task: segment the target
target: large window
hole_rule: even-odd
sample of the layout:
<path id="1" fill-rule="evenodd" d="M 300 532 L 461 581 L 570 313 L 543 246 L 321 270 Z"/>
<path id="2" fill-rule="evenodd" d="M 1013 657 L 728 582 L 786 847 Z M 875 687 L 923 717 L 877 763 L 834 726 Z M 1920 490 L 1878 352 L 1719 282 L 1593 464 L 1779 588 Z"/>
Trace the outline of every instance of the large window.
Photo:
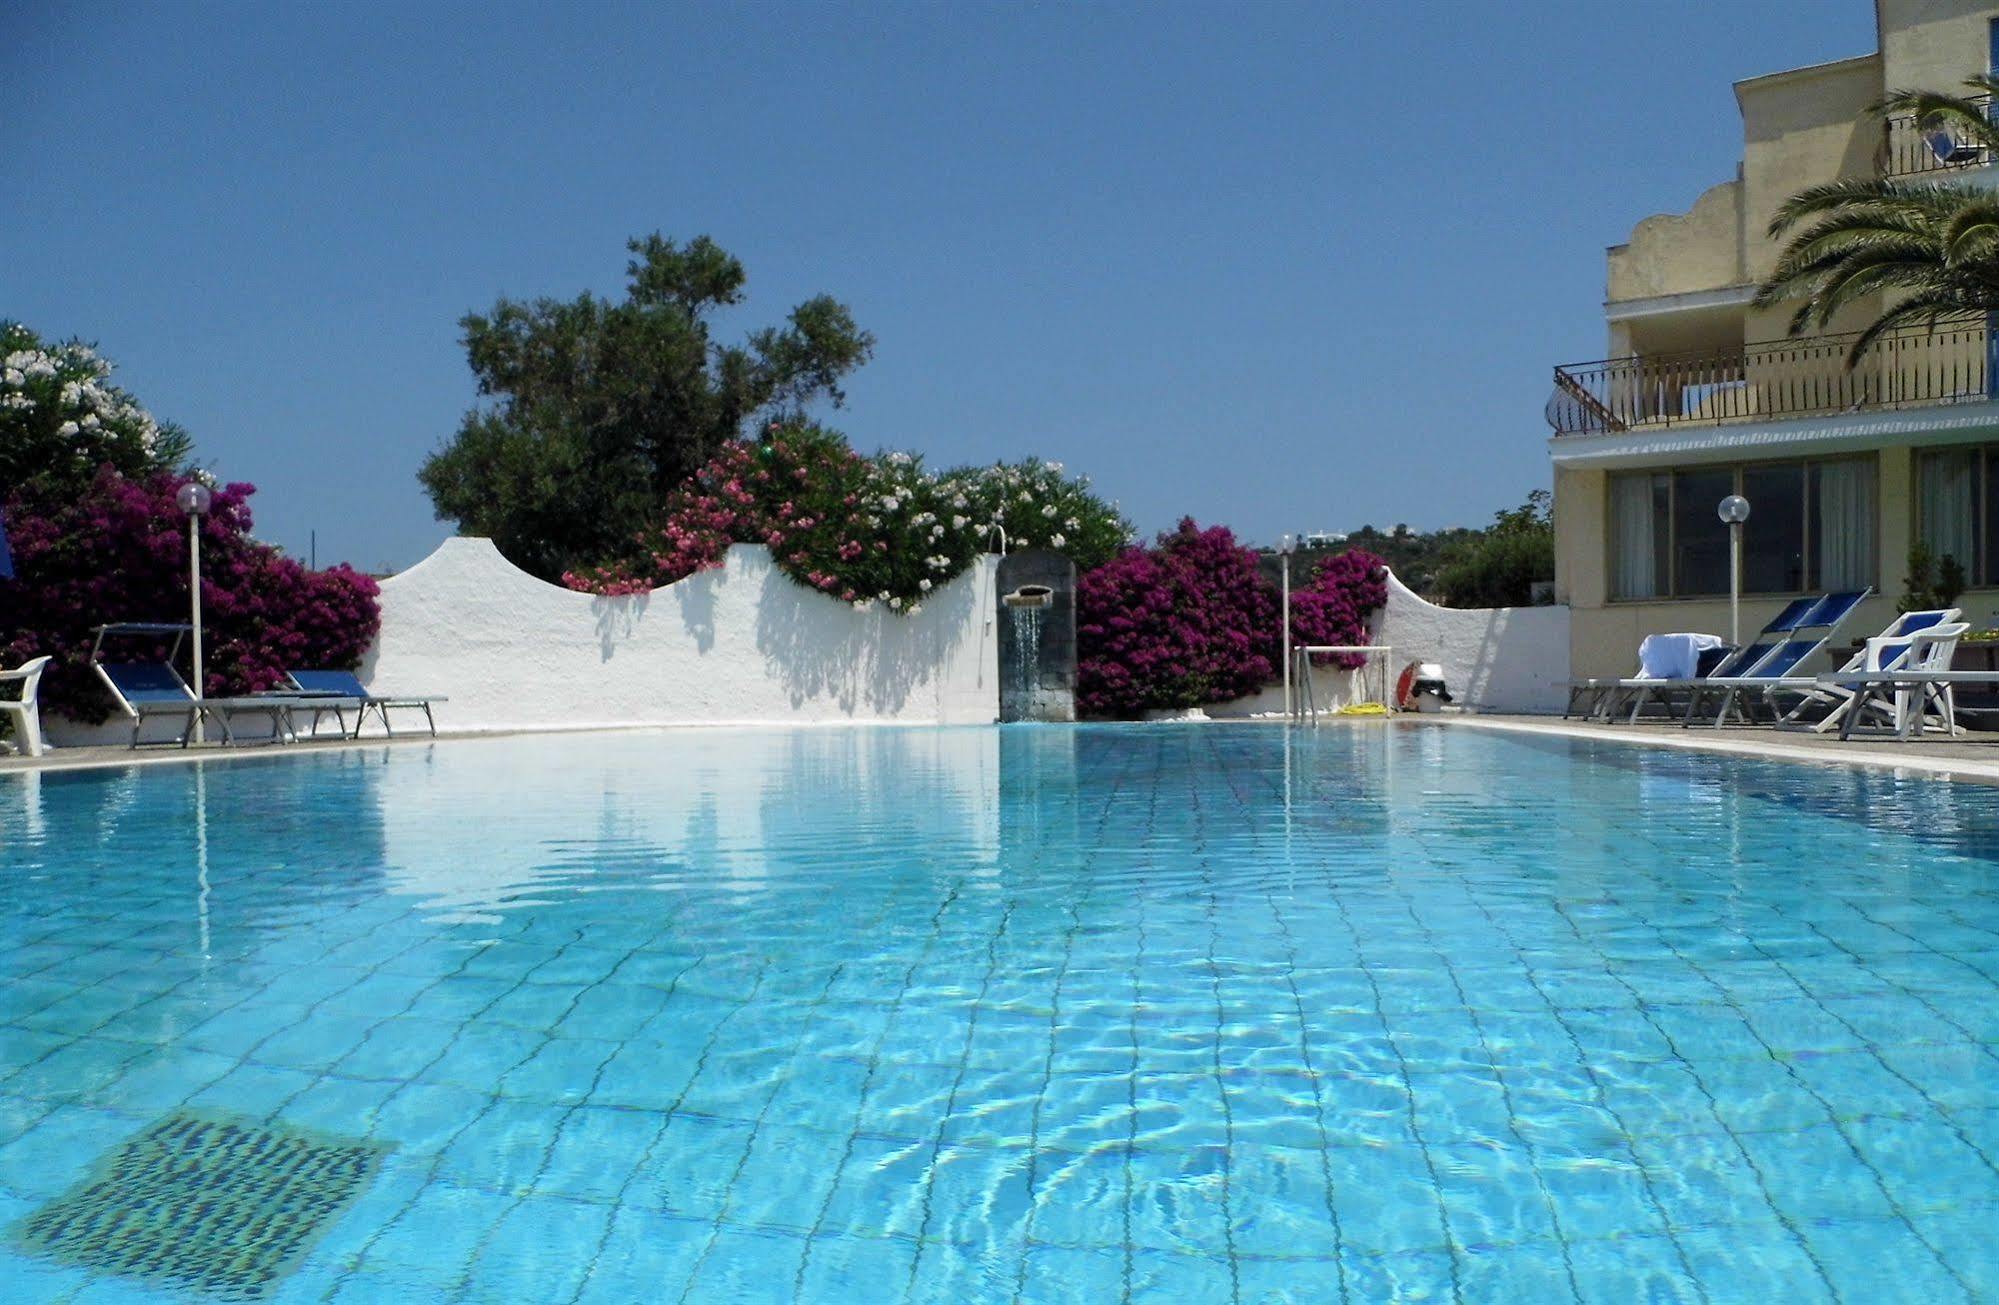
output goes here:
<path id="1" fill-rule="evenodd" d="M 1967 583 L 1980 586 L 1999 585 L 1999 446 L 1940 449 L 1921 454 L 1918 461 L 1917 512 L 1919 538 L 1939 563 L 1948 556 L 1964 568 Z"/>
<path id="2" fill-rule="evenodd" d="M 1755 595 L 1863 588 L 1875 583 L 1875 460 L 1865 458 L 1614 474 L 1610 482 L 1610 573 L 1612 598 L 1633 599 L 1721 595 L 1729 593 L 1730 540 L 1715 511 L 1724 496 L 1742 494 L 1753 509 L 1743 532 L 1742 589 Z"/>

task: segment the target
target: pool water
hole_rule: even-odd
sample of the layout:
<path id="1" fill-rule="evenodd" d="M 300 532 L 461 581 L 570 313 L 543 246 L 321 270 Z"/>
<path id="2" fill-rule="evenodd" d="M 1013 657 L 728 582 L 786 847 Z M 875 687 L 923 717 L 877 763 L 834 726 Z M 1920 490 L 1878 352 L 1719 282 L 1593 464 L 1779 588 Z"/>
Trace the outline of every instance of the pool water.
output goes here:
<path id="1" fill-rule="evenodd" d="M 0 1296 L 8 1300 L 542 1301 L 1947 1301 L 1999 1294 L 1999 792 L 1941 782 L 1439 726 L 1145 727 L 680 732 L 487 741 L 0 779 Z"/>

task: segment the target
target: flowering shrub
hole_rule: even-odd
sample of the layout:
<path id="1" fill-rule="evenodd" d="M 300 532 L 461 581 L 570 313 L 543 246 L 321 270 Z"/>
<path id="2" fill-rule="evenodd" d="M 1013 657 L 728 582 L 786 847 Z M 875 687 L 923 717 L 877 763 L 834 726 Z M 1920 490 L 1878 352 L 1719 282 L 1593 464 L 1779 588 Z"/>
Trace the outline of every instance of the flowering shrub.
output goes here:
<path id="1" fill-rule="evenodd" d="M 1131 547 L 1107 564 L 1084 573 L 1078 580 L 1078 706 L 1086 715 L 1131 717 L 1150 709 L 1186 709 L 1254 694 L 1279 675 L 1281 654 L 1279 595 L 1259 569 L 1256 553 L 1239 545 L 1225 527 L 1201 529 L 1185 518 L 1174 532 L 1162 534 L 1154 547 Z M 1369 616 L 1386 602 L 1385 570 L 1374 555 L 1354 550 L 1329 559 L 1291 596 L 1293 640 L 1314 644 L 1366 643 Z M 1333 657 L 1343 665 L 1358 665 L 1359 657 Z"/>
<path id="2" fill-rule="evenodd" d="M 189 616 L 187 519 L 173 499 L 186 478 L 162 471 L 130 479 L 107 465 L 80 494 L 45 481 L 30 481 L 6 499 L 5 510 L 17 573 L 14 580 L 0 580 L 0 666 L 47 654 L 55 656 L 41 685 L 41 700 L 47 709 L 86 723 L 104 720 L 114 709 L 88 663 L 94 625 L 123 621 L 181 622 Z M 250 536 L 249 484 L 221 486 L 201 524 L 205 692 L 214 695 L 269 689 L 289 667 L 355 667 L 380 627 L 376 582 L 344 566 L 315 572 Z"/>
<path id="3" fill-rule="evenodd" d="M 53 480 L 81 490 L 106 463 L 131 476 L 175 465 L 188 454 L 188 438 L 176 427 L 159 423 L 125 391 L 106 382 L 113 366 L 78 340 L 50 346 L 26 326 L 0 321 L 0 487 L 12 488 L 34 477 Z"/>
<path id="4" fill-rule="evenodd" d="M 1291 592 L 1291 630 L 1294 643 L 1309 645 L 1355 645 L 1368 643 L 1370 615 L 1387 603 L 1386 566 L 1378 556 L 1357 548 L 1335 555 L 1320 564 L 1305 585 Z M 1316 665 L 1335 663 L 1350 670 L 1365 664 L 1365 656 L 1353 654 L 1317 654 L 1313 660 Z"/>
<path id="5" fill-rule="evenodd" d="M 1078 707 L 1091 716 L 1130 716 L 1151 709 L 1186 709 L 1254 693 L 1277 674 L 1277 596 L 1259 571 L 1256 553 L 1239 545 L 1227 527 L 1200 528 L 1188 517 L 1173 532 L 1161 534 L 1153 547 L 1130 547 L 1112 561 L 1083 574 L 1077 583 Z"/>
<path id="6" fill-rule="evenodd" d="M 977 533 L 997 546 L 998 535 L 987 528 L 993 522 L 1005 529 L 1009 549 L 1044 548 L 1064 554 L 1083 572 L 1109 561 L 1132 542 L 1130 526 L 1115 509 L 1090 491 L 1088 477 L 1068 477 L 1061 463 L 1030 459 L 1021 463 L 953 469 L 941 478 L 942 489 L 954 501 L 954 523 L 960 513 Z"/>
<path id="7" fill-rule="evenodd" d="M 955 576 L 1000 537 L 988 527 L 995 519 L 1045 523 L 1048 534 L 1008 539 L 1009 546 L 1072 547 L 1094 557 L 1107 537 L 1125 538 L 1124 520 L 1054 464 L 1034 463 L 931 475 L 908 453 L 860 457 L 838 436 L 809 426 L 776 431 L 764 442 L 730 444 L 662 505 L 661 524 L 639 533 L 637 557 L 564 573 L 568 587 L 601 594 L 640 593 L 721 563 L 729 543 L 764 543 L 782 570 L 802 584 L 864 608 L 878 603 L 897 613 L 916 612 L 928 593 Z"/>

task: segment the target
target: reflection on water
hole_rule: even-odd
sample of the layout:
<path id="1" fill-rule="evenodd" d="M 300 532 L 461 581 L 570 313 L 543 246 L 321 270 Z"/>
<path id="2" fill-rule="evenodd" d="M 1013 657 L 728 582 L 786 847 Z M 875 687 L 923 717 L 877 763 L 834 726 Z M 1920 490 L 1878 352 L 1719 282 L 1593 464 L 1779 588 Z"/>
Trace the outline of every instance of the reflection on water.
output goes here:
<path id="1" fill-rule="evenodd" d="M 270 1300 L 944 1300 L 1955 1299 L 1989 1276 L 1999 965 L 1999 808 L 1987 788 L 1374 722 L 1357 728 L 1187 727 L 696 731 L 462 742 L 0 781 L 0 1226 L 16 1226 L 157 1121 L 214 1112 L 379 1153 L 382 1168 Z M 91 1300 L 121 1285 L 13 1242 L 0 1249 L 9 1299 Z"/>
<path id="2" fill-rule="evenodd" d="M 506 910 L 548 903 L 552 894 L 622 889 L 671 893 L 688 887 L 755 894 L 782 882 L 786 891 L 805 891 L 838 876 L 842 866 L 825 852 L 846 834 L 855 857 L 907 846 L 926 847 L 953 864 L 992 865 L 998 850 L 999 739 L 987 730 L 829 729 L 693 732 L 552 739 L 535 750 L 458 745 L 422 767 L 399 767 L 396 784 L 378 793 L 387 890 L 417 898 L 437 920 L 489 923 Z M 479 830 L 476 855 L 466 853 L 466 830 Z"/>

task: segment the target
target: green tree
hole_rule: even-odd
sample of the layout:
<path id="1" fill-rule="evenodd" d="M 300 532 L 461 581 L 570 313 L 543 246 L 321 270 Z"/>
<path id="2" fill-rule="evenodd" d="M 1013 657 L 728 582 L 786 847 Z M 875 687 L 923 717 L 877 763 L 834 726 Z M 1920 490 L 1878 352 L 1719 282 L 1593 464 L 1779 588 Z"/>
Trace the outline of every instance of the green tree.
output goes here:
<path id="1" fill-rule="evenodd" d="M 1757 306 L 1800 300 L 1790 323 L 1791 335 L 1825 329 L 1840 310 L 1876 295 L 1888 295 L 1887 306 L 1875 314 L 1854 341 L 1845 360 L 1849 369 L 1881 334 L 1895 328 L 1999 310 L 1999 197 L 1987 190 L 1946 182 L 1859 177 L 1809 187 L 1786 199 L 1769 222 L 1769 235 L 1787 241 L 1771 274 L 1758 289 Z M 1928 91 L 1903 90 L 1891 94 L 1869 112 L 1877 118 L 1910 117 L 1920 132 L 1946 132 L 1952 141 L 1999 152 L 1999 127 L 1976 100 Z M 1999 94 L 1999 74 L 1969 78 L 1967 88 L 1983 94 Z"/>
<path id="2" fill-rule="evenodd" d="M 602 563 L 631 553 L 635 537 L 669 495 L 756 418 L 795 418 L 817 399 L 843 404 L 842 379 L 872 356 L 873 335 L 859 329 L 845 305 L 822 295 L 795 306 L 784 325 L 752 331 L 741 345 L 712 339 L 712 315 L 744 301 L 743 265 L 704 235 L 682 245 L 656 234 L 630 241 L 629 289 L 622 303 L 584 294 L 573 300 L 499 301 L 490 312 L 461 318 L 467 355 L 481 395 L 494 401 L 468 411 L 454 439 L 427 458 L 418 474 L 440 518 L 455 521 L 462 532 L 489 536 L 516 564 L 550 579 L 575 566 Z"/>
<path id="3" fill-rule="evenodd" d="M 1536 489 L 1520 507 L 1496 512 L 1494 525 L 1451 548 L 1435 576 L 1433 590 L 1439 601 L 1455 607 L 1494 607 L 1532 604 L 1534 583 L 1554 579 L 1554 539 L 1550 491 Z"/>

